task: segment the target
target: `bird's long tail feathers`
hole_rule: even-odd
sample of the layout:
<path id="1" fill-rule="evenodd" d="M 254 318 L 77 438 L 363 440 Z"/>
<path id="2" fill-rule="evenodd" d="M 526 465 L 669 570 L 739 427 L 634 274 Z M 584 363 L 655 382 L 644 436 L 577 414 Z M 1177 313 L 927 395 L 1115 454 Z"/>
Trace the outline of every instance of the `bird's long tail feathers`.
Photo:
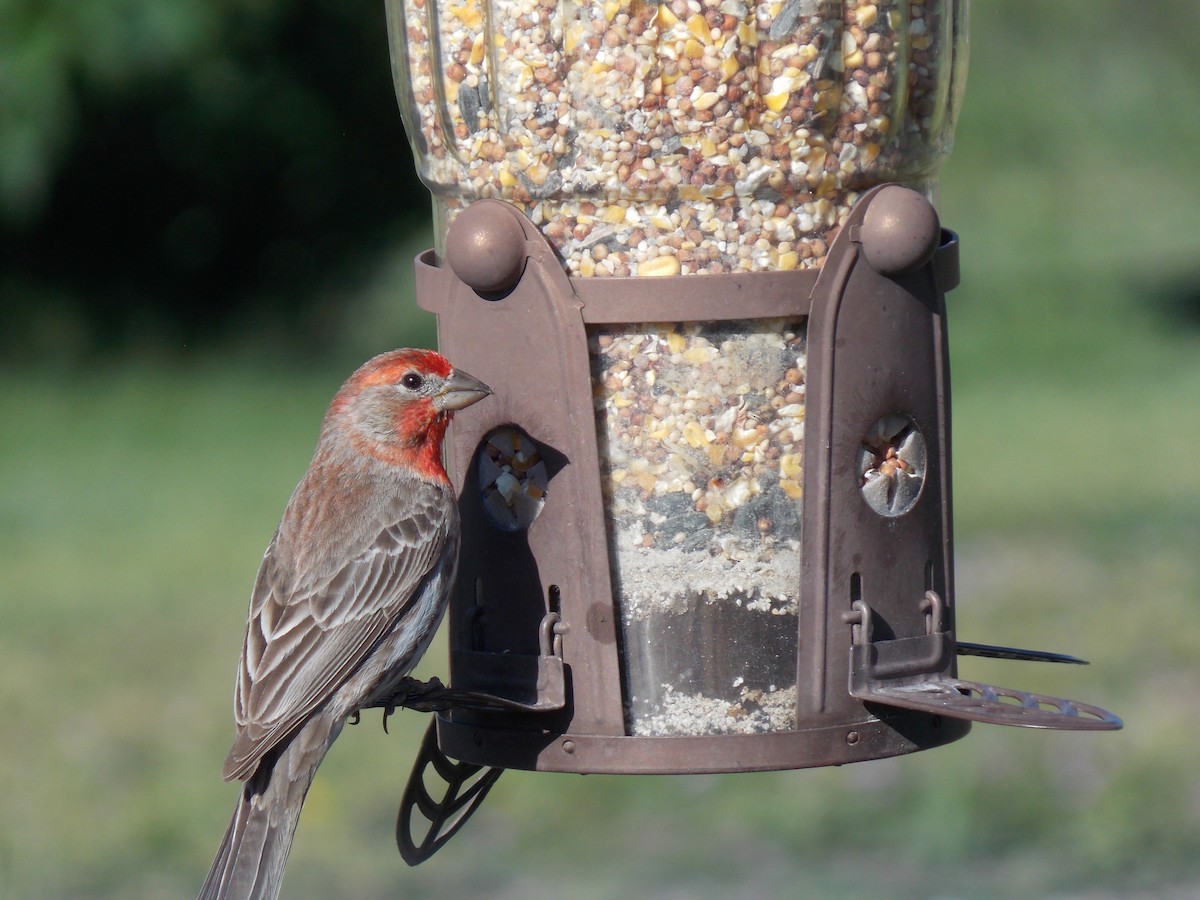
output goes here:
<path id="1" fill-rule="evenodd" d="M 278 896 L 287 860 L 304 800 L 320 762 L 340 730 L 341 722 L 333 725 L 318 715 L 302 728 L 272 764 L 268 759 L 243 786 L 233 816 L 197 900 L 273 900 Z"/>

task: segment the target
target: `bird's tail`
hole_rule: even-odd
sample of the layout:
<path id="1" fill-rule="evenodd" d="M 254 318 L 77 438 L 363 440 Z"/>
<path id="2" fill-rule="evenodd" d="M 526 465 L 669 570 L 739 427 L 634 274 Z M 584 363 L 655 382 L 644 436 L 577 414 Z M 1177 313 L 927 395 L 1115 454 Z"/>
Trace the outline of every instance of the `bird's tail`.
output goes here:
<path id="1" fill-rule="evenodd" d="M 301 729 L 272 763 L 268 758 L 243 786 L 233 816 L 197 900 L 275 900 L 279 893 L 285 867 L 304 800 L 320 763 L 340 729 L 340 723 L 333 727 L 319 715 Z"/>

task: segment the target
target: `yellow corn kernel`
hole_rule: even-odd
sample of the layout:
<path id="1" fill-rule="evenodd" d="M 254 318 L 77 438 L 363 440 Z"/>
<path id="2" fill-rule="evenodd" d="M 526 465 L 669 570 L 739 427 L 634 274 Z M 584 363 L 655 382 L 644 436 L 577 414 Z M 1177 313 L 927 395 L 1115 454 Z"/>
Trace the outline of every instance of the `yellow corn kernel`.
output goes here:
<path id="1" fill-rule="evenodd" d="M 621 7 L 619 0 L 606 0 L 603 9 L 606 20 L 611 22 Z"/>
<path id="2" fill-rule="evenodd" d="M 660 4 L 658 8 L 656 21 L 660 28 L 664 30 L 669 28 L 678 23 L 679 19 L 673 12 L 667 4 Z"/>
<path id="3" fill-rule="evenodd" d="M 626 217 L 626 209 L 617 205 L 611 205 L 604 208 L 599 217 L 608 224 L 618 224 L 624 221 Z"/>
<path id="4" fill-rule="evenodd" d="M 687 28 L 696 38 L 706 44 L 712 44 L 710 28 L 703 15 L 698 13 L 687 19 Z"/>
<path id="5" fill-rule="evenodd" d="M 723 59 L 720 65 L 721 81 L 726 82 L 736 74 L 740 70 L 740 65 L 735 57 L 728 57 Z"/>
<path id="6" fill-rule="evenodd" d="M 878 9 L 876 5 L 872 4 L 868 4 L 857 8 L 854 13 L 854 17 L 861 28 L 868 28 L 876 23 L 878 17 Z"/>
<path id="7" fill-rule="evenodd" d="M 790 480 L 780 480 L 780 486 L 784 492 L 790 499 L 799 500 L 803 499 L 803 489 L 800 483 Z"/>
<path id="8" fill-rule="evenodd" d="M 668 346 L 672 353 L 681 353 L 687 344 L 684 336 L 676 332 L 671 332 L 666 335 L 666 339 Z"/>
<path id="9" fill-rule="evenodd" d="M 640 276 L 656 277 L 678 275 L 681 269 L 679 261 L 675 256 L 660 256 L 646 262 L 639 264 L 636 274 Z"/>
<path id="10" fill-rule="evenodd" d="M 789 251 L 784 253 L 780 254 L 778 262 L 778 269 L 785 271 L 794 270 L 798 264 L 798 255 L 796 251 Z"/>
<path id="11" fill-rule="evenodd" d="M 506 188 L 511 188 L 516 186 L 519 182 L 515 175 L 511 171 L 508 167 L 499 167 L 498 178 L 501 185 Z"/>
<path id="12" fill-rule="evenodd" d="M 752 447 L 760 441 L 762 437 L 756 428 L 739 428 L 735 427 L 732 433 L 733 442 L 742 448 Z"/>
<path id="13" fill-rule="evenodd" d="M 658 476 L 650 473 L 644 473 L 639 475 L 635 476 L 635 480 L 642 490 L 648 492 L 652 491 L 658 482 Z"/>
<path id="14" fill-rule="evenodd" d="M 785 107 L 790 96 L 790 92 L 777 92 L 767 94 L 762 98 L 768 109 L 776 113 L 780 112 Z"/>
<path id="15" fill-rule="evenodd" d="M 474 65 L 478 65 L 482 62 L 486 48 L 484 35 L 481 31 L 473 41 L 469 57 L 469 62 Z"/>
<path id="16" fill-rule="evenodd" d="M 799 479 L 803 471 L 803 462 L 801 454 L 785 454 L 780 457 L 780 465 L 779 469 L 781 478 L 788 479 Z"/>
<path id="17" fill-rule="evenodd" d="M 448 12 L 465 26 L 469 28 L 479 28 L 482 24 L 482 13 L 478 6 L 472 5 L 467 5 L 455 6 L 452 5 L 448 7 Z"/>
<path id="18" fill-rule="evenodd" d="M 693 38 L 689 38 L 684 45 L 684 56 L 690 59 L 698 59 L 704 56 L 704 48 L 701 42 Z"/>
<path id="19" fill-rule="evenodd" d="M 693 420 L 688 422 L 684 427 L 682 431 L 682 436 L 687 443 L 692 447 L 697 449 L 704 446 L 708 443 L 704 428 L 697 422 Z"/>
<path id="20" fill-rule="evenodd" d="M 571 54 L 577 48 L 583 37 L 584 29 L 582 22 L 575 22 L 566 31 L 564 35 L 564 50 L 567 54 Z"/>

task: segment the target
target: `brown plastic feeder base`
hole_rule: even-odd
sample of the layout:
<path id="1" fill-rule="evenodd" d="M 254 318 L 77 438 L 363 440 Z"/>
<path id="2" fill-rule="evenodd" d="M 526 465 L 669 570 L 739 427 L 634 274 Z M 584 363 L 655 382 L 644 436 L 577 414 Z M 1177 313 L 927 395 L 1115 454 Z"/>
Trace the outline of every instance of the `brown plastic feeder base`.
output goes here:
<path id="1" fill-rule="evenodd" d="M 438 745 L 450 758 L 502 768 L 596 774 L 686 774 L 747 772 L 829 766 L 902 755 L 950 743 L 968 734 L 970 721 L 881 707 L 878 717 L 795 731 L 740 735 L 642 737 L 547 734 L 507 731 L 457 724 L 442 715 L 437 718 Z"/>

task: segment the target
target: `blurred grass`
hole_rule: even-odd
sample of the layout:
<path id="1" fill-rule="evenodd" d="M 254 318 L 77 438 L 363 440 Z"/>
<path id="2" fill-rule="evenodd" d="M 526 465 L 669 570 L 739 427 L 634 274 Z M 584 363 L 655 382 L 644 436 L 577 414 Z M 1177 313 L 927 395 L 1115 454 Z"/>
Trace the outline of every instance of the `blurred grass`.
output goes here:
<path id="1" fill-rule="evenodd" d="M 425 717 L 402 713 L 384 737 L 374 715 L 342 737 L 313 789 L 290 864 L 285 896 L 535 898 L 849 896 L 934 897 L 1182 897 L 1200 894 L 1200 786 L 1193 759 L 1200 740 L 1200 562 L 1200 335 L 1196 320 L 1171 312 L 1199 293 L 1196 145 L 1200 137 L 1194 53 L 1181 35 L 1196 33 L 1200 12 L 1180 2 L 1133 13 L 1123 4 L 1007 2 L 973 8 L 972 69 L 956 150 L 942 178 L 942 220 L 963 235 L 963 285 L 951 295 L 959 629 L 962 638 L 1062 650 L 1094 660 L 1088 670 L 965 661 L 966 676 L 1088 700 L 1117 710 L 1128 726 L 1118 734 L 1039 733 L 982 726 L 956 745 L 914 756 L 830 770 L 716 777 L 632 778 L 506 774 L 468 829 L 424 867 L 405 870 L 392 845 L 393 816 Z M 319 364 L 248 344 L 217 355 L 146 354 L 85 369 L 44 366 L 0 374 L 0 698 L 7 725 L 0 734 L 0 896 L 158 898 L 194 895 L 226 822 L 235 792 L 217 776 L 231 734 L 230 693 L 249 584 L 287 496 L 306 464 L 325 402 L 357 361 L 385 347 L 432 341 L 431 320 L 411 306 L 409 258 L 428 238 L 417 235 L 380 264 L 376 285 L 361 295 L 330 298 L 354 311 Z M 424 675 L 446 671 L 439 651 L 422 665 Z"/>

